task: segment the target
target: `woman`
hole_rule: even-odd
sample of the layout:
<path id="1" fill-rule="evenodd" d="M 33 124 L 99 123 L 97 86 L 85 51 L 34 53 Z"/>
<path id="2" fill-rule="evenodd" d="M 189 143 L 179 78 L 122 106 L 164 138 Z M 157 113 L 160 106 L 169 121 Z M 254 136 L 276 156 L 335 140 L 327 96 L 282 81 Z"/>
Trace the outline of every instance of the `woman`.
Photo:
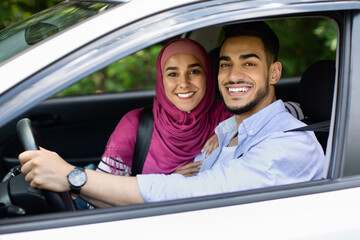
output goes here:
<path id="1" fill-rule="evenodd" d="M 202 163 L 193 163 L 194 157 L 201 152 L 213 142 L 218 140 L 214 136 L 214 130 L 218 123 L 231 116 L 225 109 L 222 102 L 213 102 L 215 91 L 215 79 L 207 53 L 200 44 L 188 39 L 175 39 L 166 44 L 159 54 L 157 62 L 157 75 L 156 94 L 153 105 L 154 127 L 148 153 L 143 168 L 142 174 L 157 173 L 169 174 L 175 172 L 189 176 L 198 171 L 198 166 Z M 109 140 L 97 170 L 113 174 L 129 176 L 131 172 L 132 162 L 141 109 L 135 109 L 126 114 L 119 123 Z"/>

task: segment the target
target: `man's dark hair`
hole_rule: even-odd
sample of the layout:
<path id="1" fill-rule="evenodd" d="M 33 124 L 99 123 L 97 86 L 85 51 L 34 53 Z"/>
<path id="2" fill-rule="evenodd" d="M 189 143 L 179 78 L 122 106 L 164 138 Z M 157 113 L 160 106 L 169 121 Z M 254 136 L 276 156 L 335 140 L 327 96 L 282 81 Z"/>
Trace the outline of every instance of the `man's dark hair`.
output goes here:
<path id="1" fill-rule="evenodd" d="M 257 37 L 261 39 L 263 43 L 265 52 L 267 55 L 267 60 L 269 65 L 274 62 L 278 60 L 279 44 L 279 40 L 277 36 L 269 26 L 263 20 L 258 22 L 251 22 L 243 23 L 228 25 L 224 27 L 225 38 L 224 42 L 229 38 L 233 37 L 244 36 L 248 36 Z"/>

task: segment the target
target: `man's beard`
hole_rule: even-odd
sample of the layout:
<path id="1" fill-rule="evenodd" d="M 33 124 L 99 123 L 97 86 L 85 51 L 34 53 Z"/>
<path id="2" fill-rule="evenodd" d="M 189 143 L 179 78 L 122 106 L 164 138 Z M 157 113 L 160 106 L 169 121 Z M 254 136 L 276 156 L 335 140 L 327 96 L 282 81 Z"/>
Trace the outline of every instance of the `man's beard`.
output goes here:
<path id="1" fill-rule="evenodd" d="M 265 98 L 266 98 L 269 93 L 269 85 L 267 82 L 266 85 L 257 92 L 254 99 L 244 106 L 242 107 L 231 107 L 227 105 L 221 92 L 222 91 L 220 91 L 225 107 L 229 113 L 230 112 L 232 114 L 239 115 L 250 111 L 255 107 Z"/>

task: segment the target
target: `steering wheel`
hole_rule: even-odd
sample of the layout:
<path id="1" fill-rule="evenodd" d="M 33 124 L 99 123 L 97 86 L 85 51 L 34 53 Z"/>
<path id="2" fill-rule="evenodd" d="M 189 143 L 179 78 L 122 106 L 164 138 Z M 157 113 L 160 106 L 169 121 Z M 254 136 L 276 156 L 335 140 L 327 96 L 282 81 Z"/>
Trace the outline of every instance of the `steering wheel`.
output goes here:
<path id="1" fill-rule="evenodd" d="M 36 129 L 34 129 L 31 122 L 29 118 L 25 118 L 18 121 L 17 126 L 17 133 L 20 140 L 25 150 L 39 150 L 38 143 L 39 136 L 37 133 Z M 51 210 L 55 212 L 68 211 L 75 211 L 75 205 L 73 200 L 68 192 L 59 193 L 45 190 L 41 190 Z"/>

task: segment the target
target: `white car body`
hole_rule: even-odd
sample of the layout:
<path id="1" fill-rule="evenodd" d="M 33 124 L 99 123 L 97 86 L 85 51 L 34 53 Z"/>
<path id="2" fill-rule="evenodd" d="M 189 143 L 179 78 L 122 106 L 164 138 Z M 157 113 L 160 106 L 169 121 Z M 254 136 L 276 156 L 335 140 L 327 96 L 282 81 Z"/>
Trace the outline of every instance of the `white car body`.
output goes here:
<path id="1" fill-rule="evenodd" d="M 360 239 L 360 222 L 356 219 L 360 214 L 360 149 L 358 145 L 360 134 L 360 108 L 358 107 L 360 86 L 360 67 L 360 1 L 290 0 L 266 1 L 196 1 L 187 0 L 165 1 L 131 0 L 121 6 L 105 11 L 50 38 L 0 63 L 0 128 L 9 122 L 46 99 L 92 72 L 114 61 L 160 41 L 192 30 L 215 25 L 240 21 L 308 15 L 315 16 L 324 12 L 344 12 L 344 32 L 338 47 L 337 66 L 338 81 L 335 88 L 337 94 L 334 98 L 329 141 L 326 156 L 329 164 L 327 178 L 319 181 L 205 197 L 190 199 L 89 211 L 45 214 L 33 217 L 0 219 L 0 239 L 28 239 L 73 238 L 78 237 L 91 239 L 108 237 L 112 238 L 137 239 L 217 239 L 221 238 L 248 239 L 347 239 Z"/>

